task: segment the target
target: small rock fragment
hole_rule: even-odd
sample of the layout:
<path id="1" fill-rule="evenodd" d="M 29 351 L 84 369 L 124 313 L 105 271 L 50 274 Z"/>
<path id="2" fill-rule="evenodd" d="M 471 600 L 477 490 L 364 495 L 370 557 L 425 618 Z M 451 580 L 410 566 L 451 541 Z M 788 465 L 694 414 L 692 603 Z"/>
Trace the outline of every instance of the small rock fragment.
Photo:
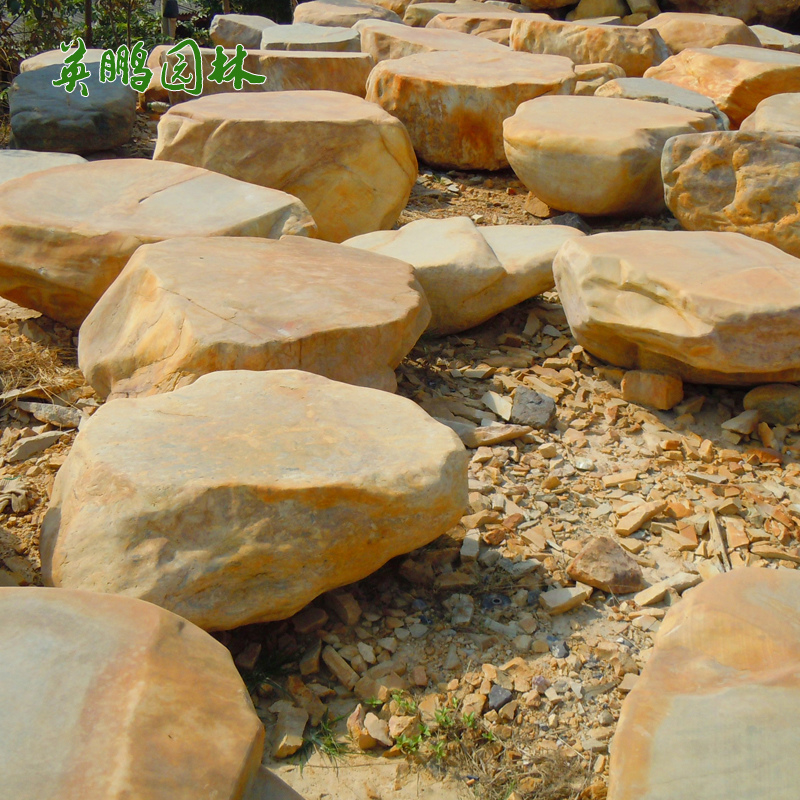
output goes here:
<path id="1" fill-rule="evenodd" d="M 517 424 L 530 426 L 535 429 L 544 430 L 549 428 L 553 425 L 556 415 L 556 405 L 553 399 L 526 387 L 516 387 L 511 414 L 511 421 Z"/>
<path id="2" fill-rule="evenodd" d="M 584 602 L 590 595 L 590 591 L 584 588 L 572 587 L 561 587 L 542 593 L 539 598 L 540 604 L 544 610 L 553 615 L 564 613 L 574 608 Z"/>
<path id="3" fill-rule="evenodd" d="M 621 383 L 622 396 L 626 401 L 661 410 L 669 410 L 675 406 L 683 400 L 683 383 L 680 377 L 673 375 L 637 370 L 632 370 L 625 373 Z"/>
<path id="4" fill-rule="evenodd" d="M 606 536 L 596 536 L 591 538 L 568 567 L 567 573 L 572 579 L 613 594 L 624 594 L 641 590 L 645 586 L 641 568 L 616 542 Z"/>

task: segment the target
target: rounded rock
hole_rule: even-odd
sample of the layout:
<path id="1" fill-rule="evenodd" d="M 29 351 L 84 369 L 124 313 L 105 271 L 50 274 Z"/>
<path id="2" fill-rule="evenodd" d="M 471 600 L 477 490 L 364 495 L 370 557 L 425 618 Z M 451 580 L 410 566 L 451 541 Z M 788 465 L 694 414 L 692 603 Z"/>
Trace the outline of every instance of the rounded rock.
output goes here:
<path id="1" fill-rule="evenodd" d="M 362 233 L 392 227 L 408 199 L 417 174 L 417 164 L 409 136 L 402 123 L 375 104 L 344 93 L 323 91 L 289 91 L 246 94 L 225 93 L 201 98 L 172 108 L 160 120 L 154 159 L 201 166 L 247 182 L 288 192 L 303 200 L 316 221 L 321 238 L 337 242 Z"/>

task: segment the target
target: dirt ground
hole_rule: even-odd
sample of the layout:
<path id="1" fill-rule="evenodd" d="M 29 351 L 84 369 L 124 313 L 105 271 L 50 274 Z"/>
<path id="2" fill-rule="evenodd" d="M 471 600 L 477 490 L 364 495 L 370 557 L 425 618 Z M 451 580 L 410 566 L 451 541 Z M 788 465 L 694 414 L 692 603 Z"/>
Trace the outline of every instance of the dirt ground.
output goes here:
<path id="1" fill-rule="evenodd" d="M 744 390 L 688 385 L 684 402 L 671 412 L 655 412 L 623 401 L 619 388 L 621 372 L 595 360 L 574 342 L 555 292 L 534 298 L 463 334 L 421 341 L 398 369 L 399 391 L 439 418 L 459 422 L 504 421 L 486 404 L 489 392 L 507 399 L 519 385 L 535 389 L 557 402 L 554 428 L 471 449 L 470 510 L 460 525 L 424 549 L 391 561 L 373 575 L 311 605 L 315 612 L 280 623 L 251 626 L 217 635 L 231 650 L 269 732 L 265 762 L 308 800 L 452 799 L 603 800 L 607 787 L 609 746 L 624 698 L 647 660 L 664 613 L 691 585 L 720 571 L 746 566 L 795 569 L 799 560 L 796 523 L 800 499 L 798 427 L 778 427 L 747 437 L 729 433 L 720 424 L 741 412 Z M 76 369 L 75 332 L 5 302 L 0 309 L 0 368 L 3 382 L 0 421 L 0 585 L 42 584 L 37 534 L 56 475 L 74 441 L 76 420 L 90 416 L 99 403 Z M 469 216 L 479 224 L 545 224 L 555 214 L 529 195 L 511 173 L 443 173 L 423 168 L 399 225 L 422 217 Z M 572 611 L 551 615 L 542 610 L 540 595 L 554 587 L 574 586 L 565 569 L 591 534 L 615 536 L 637 561 L 649 583 L 672 582 L 661 599 L 646 607 L 596 590 Z M 312 715 L 305 746 L 289 758 L 271 758 L 282 702 L 304 707 Z M 395 729 L 394 744 L 361 751 L 347 733 L 347 720 L 358 704 Z M 338 649 L 358 675 L 375 679 L 357 696 L 318 659 L 320 647 Z M 100 157 L 150 157 L 155 135 L 155 119 L 140 114 L 134 144 Z M 662 511 L 627 538 L 614 534 L 620 519 L 643 502 L 661 504 Z M 673 218 L 589 221 L 592 231 L 678 227 Z M 44 450 L 19 457 L 19 440 L 61 429 L 63 436 Z M 481 541 L 476 555 L 461 549 L 467 536 Z M 61 408 L 57 422 L 40 407 L 47 404 Z"/>

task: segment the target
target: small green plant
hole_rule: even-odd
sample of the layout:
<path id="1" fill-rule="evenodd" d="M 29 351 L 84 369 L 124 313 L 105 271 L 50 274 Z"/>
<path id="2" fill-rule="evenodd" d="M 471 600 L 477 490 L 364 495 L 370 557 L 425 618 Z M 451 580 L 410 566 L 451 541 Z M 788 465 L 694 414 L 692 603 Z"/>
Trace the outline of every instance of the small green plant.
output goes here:
<path id="1" fill-rule="evenodd" d="M 440 762 L 444 759 L 446 752 L 446 742 L 443 740 L 437 740 L 431 744 L 431 749 L 435 760 Z"/>
<path id="2" fill-rule="evenodd" d="M 451 701 L 435 711 L 435 718 L 440 727 L 447 729 L 454 727 L 456 723 L 455 714 L 459 704 L 457 698 L 452 698 Z"/>
<path id="3" fill-rule="evenodd" d="M 473 730 L 477 728 L 478 724 L 478 720 L 475 712 L 468 712 L 462 715 L 462 719 L 465 725 L 468 729 Z"/>
<path id="4" fill-rule="evenodd" d="M 382 707 L 385 702 L 376 697 L 370 697 L 372 698 L 367 698 L 363 700 L 364 705 L 372 707 Z"/>
<path id="5" fill-rule="evenodd" d="M 400 691 L 394 691 L 391 698 L 397 703 L 398 709 L 402 714 L 409 715 L 414 715 L 417 711 L 417 706 L 413 699 L 405 695 Z"/>
<path id="6" fill-rule="evenodd" d="M 400 734 L 395 741 L 395 744 L 404 754 L 409 755 L 418 752 L 423 737 L 419 734 L 412 737 L 409 737 L 404 734 Z"/>
<path id="7" fill-rule="evenodd" d="M 488 729 L 484 729 L 481 733 L 482 738 L 489 743 L 496 742 L 497 738 L 492 731 Z"/>
<path id="8" fill-rule="evenodd" d="M 315 751 L 328 758 L 333 764 L 337 764 L 347 752 L 348 748 L 344 742 L 340 741 L 333 729 L 336 723 L 345 717 L 343 716 L 331 718 L 327 710 L 317 726 L 309 727 L 304 736 L 304 743 L 298 753 L 303 763 L 307 761 L 311 753 Z"/>

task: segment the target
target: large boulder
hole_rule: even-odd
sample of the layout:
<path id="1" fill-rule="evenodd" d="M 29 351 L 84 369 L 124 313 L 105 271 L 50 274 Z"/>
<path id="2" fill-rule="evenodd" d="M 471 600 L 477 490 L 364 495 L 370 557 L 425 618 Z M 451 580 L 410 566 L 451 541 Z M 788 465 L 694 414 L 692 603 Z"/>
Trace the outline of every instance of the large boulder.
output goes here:
<path id="1" fill-rule="evenodd" d="M 233 82 L 217 83 L 208 80 L 216 52 L 210 48 L 200 48 L 203 79 L 201 96 L 218 94 L 251 92 L 255 93 L 309 90 L 334 91 L 364 97 L 366 82 L 374 63 L 368 54 L 353 52 L 314 50 L 310 51 L 294 50 L 249 51 L 244 60 L 244 69 L 267 78 L 264 83 L 244 83 L 240 92 L 235 90 Z M 183 89 L 169 90 L 170 101 L 173 105 L 195 98 Z M 190 86 L 195 86 L 196 77 L 195 57 L 187 52 L 184 73 L 194 79 Z M 173 71 L 177 63 L 178 54 L 167 56 L 168 70 L 168 81 L 173 80 Z M 232 51 L 224 51 L 227 56 L 232 55 Z"/>
<path id="2" fill-rule="evenodd" d="M 257 236 L 277 238 L 284 234 L 308 235 L 316 230 L 306 206 L 288 194 L 256 186 L 195 167 L 137 159 L 120 159 L 78 164 L 34 173 L 7 183 L 0 194 L 0 295 L 21 305 L 39 311 L 76 329 L 140 245 L 183 236 Z"/>
<path id="3" fill-rule="evenodd" d="M 239 44 L 248 49 L 258 49 L 261 44 L 262 35 L 265 29 L 271 27 L 277 27 L 275 22 L 263 16 L 239 14 L 216 14 L 212 19 L 209 31 L 212 42 L 225 48 L 234 48 Z"/>
<path id="4" fill-rule="evenodd" d="M 449 30 L 432 30 L 377 20 L 367 20 L 359 22 L 354 26 L 361 36 L 361 50 L 369 54 L 376 63 L 387 60 L 399 59 L 418 54 L 447 51 L 456 51 L 474 54 L 507 52 L 507 48 L 484 39 Z"/>
<path id="5" fill-rule="evenodd" d="M 413 27 L 425 27 L 434 17 L 440 13 L 453 11 L 459 8 L 452 0 L 444 0 L 441 2 L 423 2 L 417 3 L 413 2 L 408 5 L 403 16 L 403 23 Z M 466 10 L 464 6 L 460 6 L 461 10 Z M 482 3 L 482 9 L 487 8 Z M 475 8 L 472 4 L 469 8 Z"/>
<path id="6" fill-rule="evenodd" d="M 249 784 L 257 777 L 265 732 L 227 648 L 193 624 L 157 606 L 134 599 L 99 593 L 26 587 L 0 589 L 0 730 L 0 760 L 4 799 L 13 800 L 197 800 L 199 794 L 224 800 L 243 800 Z"/>
<path id="7" fill-rule="evenodd" d="M 520 16 L 520 11 L 507 11 L 500 9 L 494 9 L 490 6 L 482 9 L 463 10 L 458 6 L 454 6 L 453 10 L 439 13 L 428 22 L 426 27 L 430 29 L 445 29 L 475 35 L 497 30 L 510 30 L 512 22 Z M 523 14 L 521 18 L 550 19 L 545 14 L 530 15 Z"/>
<path id="8" fill-rule="evenodd" d="M 716 121 L 711 115 L 669 105 L 606 97 L 573 96 L 569 97 L 544 97 L 522 104 L 503 126 L 506 154 L 513 170 L 529 190 L 552 208 L 590 215 L 642 215 L 662 212 L 665 208 L 660 163 L 664 143 L 674 135 L 715 129 Z"/>
<path id="9" fill-rule="evenodd" d="M 800 54 L 736 45 L 723 45 L 708 49 L 687 49 L 647 71 L 646 77 L 666 81 L 710 97 L 729 118 L 733 127 L 738 127 L 744 119 L 752 113 L 761 100 L 775 94 L 800 91 Z"/>
<path id="10" fill-rule="evenodd" d="M 51 168 L 83 163 L 87 160 L 78 155 L 66 153 L 53 153 L 22 150 L 0 150 L 0 183 L 5 183 L 16 178 L 36 172 L 40 172 Z"/>
<path id="11" fill-rule="evenodd" d="M 299 369 L 349 383 L 393 391 L 396 387 L 394 369 L 419 338 L 431 317 L 428 304 L 409 264 L 388 257 L 352 251 L 339 245 L 297 237 L 285 237 L 279 241 L 252 238 L 176 239 L 140 248 L 80 327 L 79 365 L 88 383 L 103 397 L 138 396 L 171 390 L 190 384 L 203 374 L 220 370 Z"/>
<path id="12" fill-rule="evenodd" d="M 325 26 L 342 27 L 351 27 L 358 21 L 364 19 L 380 19 L 398 23 L 402 22 L 401 17 L 393 11 L 383 6 L 357 0 L 312 0 L 308 2 L 302 2 L 295 7 L 293 19 L 295 23 L 308 23 Z"/>
<path id="13" fill-rule="evenodd" d="M 477 228 L 468 217 L 416 220 L 397 230 L 363 235 L 347 241 L 345 245 L 396 258 L 412 264 L 433 312 L 426 332 L 433 335 L 443 335 L 469 329 L 508 308 L 553 287 L 552 261 L 560 246 L 566 241 L 584 236 L 581 232 L 566 226 L 532 226 L 514 225 Z"/>
<path id="14" fill-rule="evenodd" d="M 680 12 L 697 12 L 738 18 L 747 23 L 761 23 L 767 25 L 782 25 L 788 22 L 792 16 L 800 10 L 800 5 L 797 0 L 674 0 L 674 4 Z"/>
<path id="15" fill-rule="evenodd" d="M 788 93 L 770 96 L 759 103 L 754 112 L 743 121 L 740 127 L 740 131 L 752 131 L 778 133 L 789 133 L 800 134 L 800 93 Z"/>
<path id="16" fill-rule="evenodd" d="M 547 94 L 569 94 L 575 86 L 576 79 L 572 63 L 564 57 L 514 53 L 505 49 L 499 53 L 473 53 L 467 60 L 461 52 L 430 53 L 382 62 L 375 67 L 368 81 L 367 98 L 378 104 L 405 124 L 418 157 L 431 165 L 448 168 L 498 170 L 508 165 L 503 145 L 503 121 L 512 115 L 521 102 Z M 452 33 L 477 42 L 484 40 L 463 34 Z"/>
<path id="17" fill-rule="evenodd" d="M 45 67 L 64 64 L 66 58 L 72 56 L 76 51 L 75 47 L 65 51 L 58 49 L 49 50 L 24 59 L 20 62 L 19 69 L 21 73 Z M 100 63 L 104 50 L 97 48 L 88 48 L 81 60 L 87 65 Z M 90 67 L 90 72 L 94 69 Z"/>
<path id="18" fill-rule="evenodd" d="M 352 28 L 323 26 L 306 23 L 297 23 L 289 25 L 280 25 L 264 30 L 260 42 L 260 50 L 316 51 L 337 52 L 360 52 L 360 36 Z"/>
<path id="19" fill-rule="evenodd" d="M 69 94 L 63 86 L 53 86 L 53 82 L 60 79 L 62 66 L 51 65 L 31 69 L 17 76 L 8 91 L 10 122 L 14 145 L 22 149 L 83 154 L 114 148 L 127 143 L 131 138 L 136 115 L 137 92 L 119 82 L 101 83 L 97 69 L 92 69 L 84 82 L 89 94 L 83 96 L 78 86 Z"/>
<path id="20" fill-rule="evenodd" d="M 739 232 L 774 245 L 795 256 L 800 256 L 800 134 L 739 131 L 678 137 L 667 143 L 663 153 L 662 170 L 667 205 L 685 229 Z"/>
<path id="21" fill-rule="evenodd" d="M 604 97 L 613 97 L 663 103 L 689 109 L 696 112 L 711 114 L 716 120 L 716 127 L 721 130 L 728 130 L 730 126 L 729 120 L 710 98 L 697 92 L 682 88 L 674 84 L 652 78 L 628 78 L 624 77 L 606 82 L 594 92 L 595 96 Z"/>
<path id="22" fill-rule="evenodd" d="M 800 261 L 770 245 L 736 233 L 668 231 L 633 231 L 601 234 L 565 243 L 554 260 L 554 277 L 573 335 L 589 352 L 619 367 L 669 372 L 693 382 L 739 385 L 800 379 Z"/>
<path id="23" fill-rule="evenodd" d="M 601 25 L 551 20 L 521 18 L 511 22 L 510 45 L 513 50 L 524 51 L 532 53 L 566 56 L 576 64 L 612 63 L 622 68 L 627 76 L 640 77 L 649 68 L 660 63 L 671 55 L 669 50 L 657 31 L 617 25 Z"/>
<path id="24" fill-rule="evenodd" d="M 657 31 L 673 53 L 678 53 L 687 48 L 709 48 L 719 45 L 729 44 L 761 47 L 760 41 L 754 32 L 738 18 L 705 14 L 664 12 L 642 23 L 638 27 L 643 29 L 650 28 Z"/>
<path id="25" fill-rule="evenodd" d="M 800 36 L 787 33 L 777 29 L 762 25 L 752 25 L 751 28 L 758 38 L 762 47 L 782 51 L 800 53 Z"/>
<path id="26" fill-rule="evenodd" d="M 626 699 L 613 742 L 608 800 L 665 800 L 669 798 L 702 798 L 706 800 L 749 800 L 763 796 L 775 800 L 794 800 L 800 775 L 800 762 L 793 756 L 798 745 L 797 716 L 800 712 L 800 682 L 797 669 L 800 651 L 800 578 L 794 570 L 740 569 L 716 577 L 692 590 L 667 615 L 656 637 L 656 644 L 636 685 Z"/>
<path id="27" fill-rule="evenodd" d="M 82 429 L 57 477 L 41 534 L 43 574 L 48 584 L 66 588 L 86 588 L 146 599 L 210 630 L 290 617 L 319 594 L 363 578 L 394 557 L 432 541 L 458 522 L 467 504 L 467 453 L 457 436 L 408 399 L 382 391 L 339 383 L 304 371 L 221 371 L 200 377 L 192 386 L 146 398 L 117 400 L 102 406 Z"/>
<path id="28" fill-rule="evenodd" d="M 344 93 L 320 91 L 265 92 L 259 95 L 221 94 L 195 100 L 170 109 L 160 120 L 154 159 L 196 165 L 258 185 L 280 189 L 300 198 L 314 215 L 321 238 L 339 242 L 354 235 L 392 227 L 407 202 L 417 175 L 417 164 L 410 138 L 402 123 L 375 104 Z"/>

